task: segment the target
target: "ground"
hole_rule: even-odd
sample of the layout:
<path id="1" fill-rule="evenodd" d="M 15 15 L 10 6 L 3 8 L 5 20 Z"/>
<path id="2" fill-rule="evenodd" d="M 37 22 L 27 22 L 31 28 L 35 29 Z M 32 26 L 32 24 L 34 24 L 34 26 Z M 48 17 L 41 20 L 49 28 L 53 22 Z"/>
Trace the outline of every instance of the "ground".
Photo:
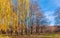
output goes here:
<path id="1" fill-rule="evenodd" d="M 10 36 L 12 35 L 0 35 L 0 38 L 60 38 L 60 33 L 58 34 L 48 34 L 36 35 L 17 35 L 19 36 L 14 35 Z"/>

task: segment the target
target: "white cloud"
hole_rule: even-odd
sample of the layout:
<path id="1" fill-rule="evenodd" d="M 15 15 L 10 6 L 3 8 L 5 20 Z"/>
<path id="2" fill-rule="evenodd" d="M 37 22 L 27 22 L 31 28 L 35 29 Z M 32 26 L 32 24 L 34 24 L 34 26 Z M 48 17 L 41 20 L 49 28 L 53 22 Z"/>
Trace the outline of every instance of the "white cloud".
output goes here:
<path id="1" fill-rule="evenodd" d="M 43 14 L 46 16 L 52 16 L 54 13 L 54 11 L 47 11 Z"/>
<path id="2" fill-rule="evenodd" d="M 45 12 L 44 16 L 46 16 L 44 17 L 48 19 L 48 23 L 50 20 L 49 26 L 50 24 L 50 26 L 55 24 L 55 21 L 54 20 L 55 16 L 53 16 L 54 12 L 48 11 L 46 12 Z"/>

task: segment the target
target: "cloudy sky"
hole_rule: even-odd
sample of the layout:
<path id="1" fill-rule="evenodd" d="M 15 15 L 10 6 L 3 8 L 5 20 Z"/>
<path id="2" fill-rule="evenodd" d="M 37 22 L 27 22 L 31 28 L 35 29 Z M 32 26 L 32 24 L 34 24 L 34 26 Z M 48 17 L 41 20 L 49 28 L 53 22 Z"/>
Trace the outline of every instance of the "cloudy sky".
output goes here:
<path id="1" fill-rule="evenodd" d="M 50 25 L 54 25 L 55 24 L 55 20 L 54 20 L 56 16 L 53 15 L 55 10 L 60 7 L 60 0 L 38 0 L 38 3 L 44 13 L 42 13 L 46 16 L 44 17 L 50 20 L 47 21 L 50 21 Z"/>

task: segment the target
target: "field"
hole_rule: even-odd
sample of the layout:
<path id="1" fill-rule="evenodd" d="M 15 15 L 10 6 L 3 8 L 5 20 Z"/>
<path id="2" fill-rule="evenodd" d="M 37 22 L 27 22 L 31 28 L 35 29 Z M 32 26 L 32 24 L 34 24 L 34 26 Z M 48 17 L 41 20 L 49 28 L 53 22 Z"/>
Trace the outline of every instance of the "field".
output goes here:
<path id="1" fill-rule="evenodd" d="M 36 35 L 11 35 L 13 36 L 9 35 L 0 35 L 0 38 L 60 38 L 60 33 L 58 34 L 48 34 Z"/>

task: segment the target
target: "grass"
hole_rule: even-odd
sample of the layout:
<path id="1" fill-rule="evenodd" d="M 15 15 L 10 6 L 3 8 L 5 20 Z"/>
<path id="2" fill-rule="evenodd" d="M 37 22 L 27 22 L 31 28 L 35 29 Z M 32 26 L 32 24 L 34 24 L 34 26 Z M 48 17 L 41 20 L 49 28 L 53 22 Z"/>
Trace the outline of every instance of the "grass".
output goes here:
<path id="1" fill-rule="evenodd" d="M 13 36 L 13 38 L 60 38 L 60 34 L 50 34 L 48 35 L 33 35 L 27 36 L 29 35 L 19 36 Z"/>
<path id="2" fill-rule="evenodd" d="M 37 35 L 23 35 L 13 36 L 15 35 L 10 36 L 0 35 L 0 38 L 3 38 L 1 37 L 6 38 L 60 38 L 60 33 L 56 34 L 50 33 L 49 34 L 45 34 Z"/>

